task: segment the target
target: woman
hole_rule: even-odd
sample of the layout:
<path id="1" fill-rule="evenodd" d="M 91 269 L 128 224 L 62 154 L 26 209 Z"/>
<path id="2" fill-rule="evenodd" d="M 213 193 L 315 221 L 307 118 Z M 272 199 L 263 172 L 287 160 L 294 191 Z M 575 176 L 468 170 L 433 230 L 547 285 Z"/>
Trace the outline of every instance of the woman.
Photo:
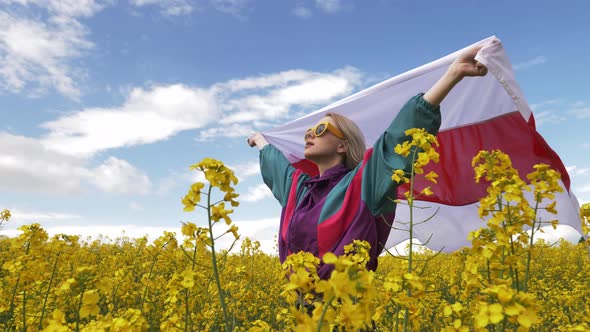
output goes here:
<path id="1" fill-rule="evenodd" d="M 343 254 L 344 246 L 355 240 L 366 240 L 371 246 L 368 269 L 375 270 L 377 266 L 377 257 L 381 252 L 390 232 L 396 205 L 389 197 L 396 197 L 397 185 L 391 180 L 392 170 L 401 169 L 409 171 L 411 164 L 405 157 L 394 153 L 394 147 L 408 139 L 404 133 L 409 128 L 424 128 L 432 134 L 436 135 L 441 124 L 440 103 L 460 80 L 467 76 L 485 76 L 488 69 L 474 59 L 480 47 L 474 47 L 461 54 L 432 88 L 424 94 L 420 93 L 407 102 L 385 132 L 375 143 L 372 149 L 365 151 L 364 137 L 356 124 L 342 115 L 329 113 L 305 133 L 305 158 L 316 164 L 319 171 L 319 176 L 311 177 L 290 165 L 280 151 L 270 145 L 259 132 L 247 139 L 250 146 L 257 146 L 260 150 L 260 162 L 263 179 L 283 207 L 279 235 L 279 254 L 282 263 L 289 254 L 304 250 L 321 258 L 327 252 L 333 252 L 337 255 Z M 318 267 L 318 275 L 323 279 L 329 278 L 332 268 L 329 264 Z"/>

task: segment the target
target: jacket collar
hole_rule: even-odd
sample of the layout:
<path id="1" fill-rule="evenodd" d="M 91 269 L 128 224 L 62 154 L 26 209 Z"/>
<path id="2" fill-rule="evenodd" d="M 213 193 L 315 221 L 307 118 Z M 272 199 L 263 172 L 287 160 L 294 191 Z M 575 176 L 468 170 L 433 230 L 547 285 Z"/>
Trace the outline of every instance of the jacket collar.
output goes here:
<path id="1" fill-rule="evenodd" d="M 350 171 L 344 164 L 339 164 L 325 171 L 321 176 L 317 176 L 310 179 L 305 182 L 308 183 L 312 183 L 328 181 L 333 180 L 339 181 L 342 177 Z"/>

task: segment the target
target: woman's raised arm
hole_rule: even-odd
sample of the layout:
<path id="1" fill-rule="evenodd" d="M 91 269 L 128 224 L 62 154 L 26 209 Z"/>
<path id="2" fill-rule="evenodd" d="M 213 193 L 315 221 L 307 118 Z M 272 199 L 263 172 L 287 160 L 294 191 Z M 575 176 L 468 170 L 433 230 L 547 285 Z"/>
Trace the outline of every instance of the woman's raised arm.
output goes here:
<path id="1" fill-rule="evenodd" d="M 447 71 L 423 96 L 424 100 L 430 104 L 435 106 L 439 105 L 456 84 L 462 80 L 465 76 L 485 76 L 487 73 L 487 68 L 483 65 L 475 60 L 475 56 L 481 48 L 481 46 L 477 46 L 463 52 L 459 56 L 449 67 Z"/>

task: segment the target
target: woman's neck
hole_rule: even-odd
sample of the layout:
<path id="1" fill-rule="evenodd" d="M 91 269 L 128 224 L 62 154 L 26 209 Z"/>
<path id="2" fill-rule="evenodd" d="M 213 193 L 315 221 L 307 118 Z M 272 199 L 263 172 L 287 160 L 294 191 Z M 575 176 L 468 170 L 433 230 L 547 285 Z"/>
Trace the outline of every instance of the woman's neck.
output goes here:
<path id="1" fill-rule="evenodd" d="M 320 177 L 328 170 L 332 168 L 341 164 L 342 164 L 342 161 L 339 157 L 338 159 L 334 159 L 329 161 L 325 161 L 317 163 L 316 164 L 318 168 Z"/>

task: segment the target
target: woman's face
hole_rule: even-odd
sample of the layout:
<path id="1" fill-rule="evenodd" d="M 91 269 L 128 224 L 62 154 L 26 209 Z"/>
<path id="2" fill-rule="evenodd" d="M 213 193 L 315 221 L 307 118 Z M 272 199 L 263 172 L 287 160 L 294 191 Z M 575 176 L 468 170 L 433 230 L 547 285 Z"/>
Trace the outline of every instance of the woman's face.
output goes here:
<path id="1" fill-rule="evenodd" d="M 305 158 L 315 162 L 324 158 L 329 159 L 333 158 L 341 154 L 345 153 L 345 149 L 341 139 L 334 135 L 330 130 L 326 130 L 321 136 L 315 136 L 315 133 L 311 132 L 305 140 L 305 147 L 304 154 Z M 316 125 L 322 122 L 328 122 L 333 126 L 337 128 L 336 124 L 330 116 L 321 118 Z"/>

